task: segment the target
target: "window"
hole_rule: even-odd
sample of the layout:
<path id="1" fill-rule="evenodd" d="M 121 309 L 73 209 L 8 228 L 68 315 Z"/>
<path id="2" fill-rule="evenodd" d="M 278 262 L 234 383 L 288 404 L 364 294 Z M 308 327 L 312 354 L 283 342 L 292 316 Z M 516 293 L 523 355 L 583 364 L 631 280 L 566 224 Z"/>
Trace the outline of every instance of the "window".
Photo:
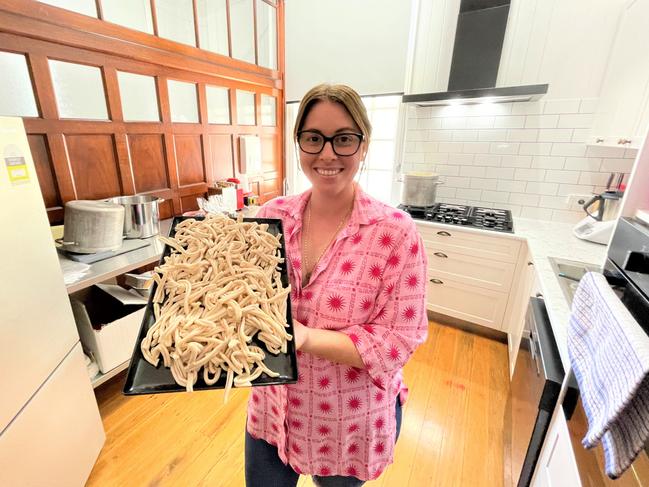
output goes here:
<path id="1" fill-rule="evenodd" d="M 363 190 L 376 198 L 389 204 L 393 203 L 392 197 L 394 185 L 394 171 L 396 163 L 397 139 L 400 113 L 401 95 L 378 96 L 362 97 L 372 126 L 372 135 L 364 166 L 356 177 Z M 299 167 L 298 158 L 293 137 L 293 130 L 299 106 L 298 102 L 286 105 L 286 135 L 287 175 L 289 183 L 289 194 L 296 194 L 306 190 L 310 187 L 310 183 Z"/>

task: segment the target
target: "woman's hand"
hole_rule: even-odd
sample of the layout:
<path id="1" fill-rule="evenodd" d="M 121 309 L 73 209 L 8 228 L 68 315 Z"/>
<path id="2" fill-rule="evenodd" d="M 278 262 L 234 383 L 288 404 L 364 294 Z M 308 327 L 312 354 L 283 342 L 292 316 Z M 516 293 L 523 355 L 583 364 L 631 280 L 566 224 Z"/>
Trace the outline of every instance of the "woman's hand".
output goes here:
<path id="1" fill-rule="evenodd" d="M 309 328 L 305 326 L 297 320 L 293 320 L 294 337 L 295 345 L 297 350 L 301 349 L 307 341 L 309 333 Z"/>

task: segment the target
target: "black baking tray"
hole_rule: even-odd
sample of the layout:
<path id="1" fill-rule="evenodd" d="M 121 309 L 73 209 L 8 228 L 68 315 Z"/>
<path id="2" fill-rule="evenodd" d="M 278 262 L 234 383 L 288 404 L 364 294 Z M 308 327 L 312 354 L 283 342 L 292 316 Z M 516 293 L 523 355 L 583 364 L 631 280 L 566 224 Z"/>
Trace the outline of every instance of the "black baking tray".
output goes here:
<path id="1" fill-rule="evenodd" d="M 186 388 L 176 383 L 169 368 L 165 367 L 161 360 L 156 368 L 144 359 L 139 345 L 149 329 L 155 323 L 152 300 L 155 293 L 157 284 L 153 282 L 149 299 L 135 345 L 123 390 L 123 395 L 135 395 L 171 392 L 184 392 Z M 253 339 L 254 344 L 262 348 L 265 352 L 264 364 L 270 369 L 278 373 L 278 377 L 271 377 L 264 373 L 252 382 L 253 386 L 288 384 L 297 382 L 298 375 L 295 345 L 293 339 L 287 342 L 287 353 L 275 355 L 267 351 L 265 344 L 255 337 Z M 258 218 L 243 218 L 247 222 L 267 223 L 269 233 L 276 235 L 281 234 L 280 256 L 285 260 L 280 265 L 281 280 L 284 287 L 289 285 L 282 223 L 280 219 Z M 208 385 L 203 381 L 201 372 L 193 390 L 201 390 L 224 389 L 226 381 L 226 375 L 223 371 L 216 384 Z M 170 238 L 175 235 L 176 225 L 185 220 L 192 218 L 200 220 L 204 217 L 174 217 L 169 233 Z M 287 331 L 293 336 L 290 295 L 287 298 Z M 166 245 L 159 263 L 164 263 L 164 258 L 171 254 L 171 248 Z"/>

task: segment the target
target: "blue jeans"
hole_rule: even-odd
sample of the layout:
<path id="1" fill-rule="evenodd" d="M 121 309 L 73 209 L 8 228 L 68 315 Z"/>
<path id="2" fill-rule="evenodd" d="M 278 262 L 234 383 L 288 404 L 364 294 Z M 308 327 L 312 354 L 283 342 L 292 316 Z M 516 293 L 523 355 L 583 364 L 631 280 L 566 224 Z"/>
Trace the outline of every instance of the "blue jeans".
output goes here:
<path id="1" fill-rule="evenodd" d="M 285 465 L 279 457 L 276 447 L 261 439 L 255 439 L 246 430 L 245 437 L 245 469 L 246 487 L 293 487 L 297 485 L 299 474 L 294 471 L 290 465 Z M 320 487 L 361 487 L 365 482 L 353 476 L 329 476 L 325 477 L 313 475 L 313 482 Z M 402 415 L 402 409 L 399 397 L 397 397 L 395 409 L 396 421 L 396 438 L 398 439 L 401 427 Z"/>

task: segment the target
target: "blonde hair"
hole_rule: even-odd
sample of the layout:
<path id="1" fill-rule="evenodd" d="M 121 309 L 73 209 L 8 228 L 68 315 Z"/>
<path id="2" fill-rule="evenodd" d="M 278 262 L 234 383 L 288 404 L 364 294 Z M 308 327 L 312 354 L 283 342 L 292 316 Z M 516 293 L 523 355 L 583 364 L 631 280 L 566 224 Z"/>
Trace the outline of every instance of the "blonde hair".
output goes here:
<path id="1" fill-rule="evenodd" d="M 293 134 L 295 140 L 303 126 L 305 120 L 308 114 L 315 104 L 323 100 L 327 100 L 341 104 L 347 111 L 360 130 L 364 138 L 364 143 L 369 144 L 372 128 L 367 113 L 366 109 L 358 93 L 349 86 L 340 84 L 331 84 L 323 83 L 312 88 L 306 93 L 300 103 Z"/>

